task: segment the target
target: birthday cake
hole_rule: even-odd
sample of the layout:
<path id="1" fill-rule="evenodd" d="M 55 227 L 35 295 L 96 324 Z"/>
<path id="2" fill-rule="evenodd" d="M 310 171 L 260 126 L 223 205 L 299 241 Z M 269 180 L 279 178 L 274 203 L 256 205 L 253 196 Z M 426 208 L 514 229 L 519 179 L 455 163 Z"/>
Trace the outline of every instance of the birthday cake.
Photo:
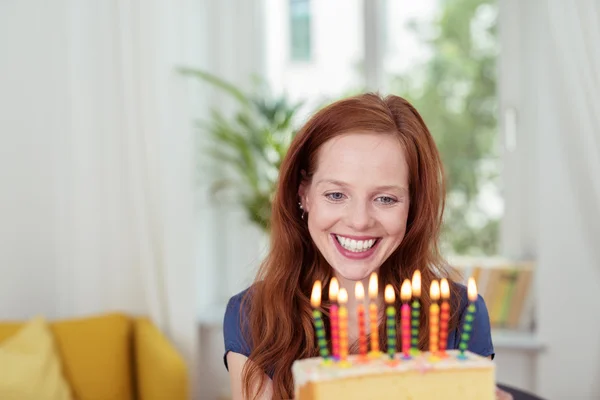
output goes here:
<path id="1" fill-rule="evenodd" d="M 427 351 L 409 360 L 401 360 L 399 353 L 394 363 L 390 363 L 390 356 L 384 355 L 376 359 L 370 359 L 361 362 L 359 356 L 348 356 L 349 366 L 341 366 L 335 363 L 324 363 L 321 357 L 310 358 L 296 361 L 292 368 L 295 385 L 295 399 L 300 400 L 358 399 L 399 400 L 495 400 L 495 364 L 490 360 L 470 352 L 465 352 L 466 359 L 457 359 L 458 350 L 449 350 L 445 358 L 430 361 L 430 355 Z"/>
<path id="2" fill-rule="evenodd" d="M 430 288 L 429 351 L 419 351 L 416 346 L 419 323 L 420 303 L 418 299 L 421 292 L 420 273 L 416 270 L 412 283 L 407 279 L 403 282 L 400 292 L 402 303 L 400 318 L 402 353 L 396 351 L 397 334 L 396 327 L 398 320 L 395 305 L 395 291 L 389 283 L 385 288 L 387 345 L 386 355 L 380 351 L 377 336 L 377 311 L 374 302 L 369 305 L 371 328 L 371 351 L 367 352 L 365 308 L 363 303 L 364 289 L 361 282 L 356 282 L 355 295 L 358 302 L 358 315 L 360 355 L 348 355 L 348 311 L 346 307 L 348 296 L 345 289 L 339 289 L 336 278 L 332 279 L 329 292 L 332 305 L 330 309 L 331 331 L 333 354 L 329 354 L 328 342 L 320 309 L 321 301 L 321 281 L 315 281 L 311 301 L 320 356 L 295 361 L 292 367 L 296 400 L 360 399 L 395 400 L 495 400 L 495 364 L 490 360 L 467 350 L 474 316 L 477 291 L 474 279 L 469 279 L 468 290 L 469 304 L 458 350 L 447 350 L 447 333 L 449 313 L 449 285 L 447 279 L 442 279 L 441 287 L 437 280 L 432 280 Z M 372 274 L 369 284 L 369 293 L 372 300 L 377 296 L 377 276 Z M 442 306 L 438 305 L 441 290 Z"/>

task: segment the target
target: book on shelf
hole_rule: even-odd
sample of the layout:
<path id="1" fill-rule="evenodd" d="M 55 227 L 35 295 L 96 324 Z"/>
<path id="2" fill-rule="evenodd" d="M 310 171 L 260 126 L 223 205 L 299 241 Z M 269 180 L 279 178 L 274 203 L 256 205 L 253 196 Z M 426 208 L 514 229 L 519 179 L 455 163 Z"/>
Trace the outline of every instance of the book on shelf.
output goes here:
<path id="1" fill-rule="evenodd" d="M 452 266 L 459 272 L 465 284 L 470 276 L 474 278 L 478 288 L 478 293 L 484 298 L 488 311 L 491 325 L 493 329 L 504 329 L 522 331 L 531 331 L 534 327 L 534 286 L 533 282 L 534 266 L 533 262 L 491 259 L 476 261 L 470 261 L 463 259 L 451 261 Z"/>

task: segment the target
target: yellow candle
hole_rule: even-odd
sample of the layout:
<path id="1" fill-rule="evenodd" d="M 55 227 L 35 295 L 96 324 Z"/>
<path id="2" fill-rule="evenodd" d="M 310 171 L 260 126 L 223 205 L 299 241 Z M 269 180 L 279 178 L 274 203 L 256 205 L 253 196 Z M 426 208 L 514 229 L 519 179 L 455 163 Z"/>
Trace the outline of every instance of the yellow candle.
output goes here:
<path id="1" fill-rule="evenodd" d="M 358 322 L 359 328 L 359 352 L 361 359 L 365 359 L 367 354 L 367 342 L 366 333 L 365 318 L 364 295 L 364 288 L 362 282 L 358 281 L 355 286 L 355 296 L 357 303 Z"/>

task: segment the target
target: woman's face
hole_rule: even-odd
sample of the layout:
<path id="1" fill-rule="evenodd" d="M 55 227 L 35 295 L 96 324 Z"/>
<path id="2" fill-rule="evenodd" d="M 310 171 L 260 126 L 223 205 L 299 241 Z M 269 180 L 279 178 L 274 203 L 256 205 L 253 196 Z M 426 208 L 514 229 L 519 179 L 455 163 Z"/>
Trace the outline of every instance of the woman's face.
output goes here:
<path id="1" fill-rule="evenodd" d="M 409 172 L 404 152 L 397 138 L 391 134 L 361 133 L 351 133 L 331 139 L 320 148 L 314 173 L 311 179 L 302 183 L 299 192 L 303 208 L 307 213 L 309 232 L 318 249 L 340 278 L 356 281 L 367 278 L 373 271 L 377 271 L 382 264 L 398 247 L 404 238 L 409 207 Z"/>

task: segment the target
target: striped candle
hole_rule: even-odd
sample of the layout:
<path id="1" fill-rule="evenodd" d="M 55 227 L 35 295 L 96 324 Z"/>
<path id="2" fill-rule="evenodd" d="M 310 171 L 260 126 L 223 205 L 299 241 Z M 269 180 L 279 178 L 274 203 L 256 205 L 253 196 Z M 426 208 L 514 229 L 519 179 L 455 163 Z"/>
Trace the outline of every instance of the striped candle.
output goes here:
<path id="1" fill-rule="evenodd" d="M 429 348 L 432 361 L 438 359 L 439 343 L 439 318 L 440 308 L 438 302 L 440 295 L 440 289 L 439 284 L 437 280 L 433 280 L 430 287 L 430 295 L 431 303 L 430 307 L 429 330 L 430 337 L 429 338 Z"/>
<path id="2" fill-rule="evenodd" d="M 350 366 L 348 359 L 349 344 L 348 343 L 348 313 L 346 305 L 348 298 L 347 291 L 342 287 L 339 292 L 338 298 L 339 306 L 339 336 L 340 358 L 339 366 L 344 367 Z"/>
<path id="3" fill-rule="evenodd" d="M 412 279 L 412 284 L 411 286 L 413 298 L 412 307 L 412 319 L 411 323 L 412 327 L 411 334 L 411 355 L 417 355 L 420 353 L 418 347 L 418 340 L 420 321 L 420 313 L 421 279 L 421 275 L 419 270 L 415 270 Z"/>
<path id="4" fill-rule="evenodd" d="M 359 336 L 359 354 L 362 361 L 366 360 L 367 352 L 367 346 L 366 327 L 365 318 L 364 295 L 364 287 L 362 282 L 358 281 L 355 286 L 355 296 L 357 303 L 358 318 Z"/>
<path id="5" fill-rule="evenodd" d="M 449 284 L 447 279 L 443 278 L 440 285 L 441 291 L 442 303 L 441 307 L 440 328 L 440 339 L 439 348 L 441 357 L 446 357 L 448 331 L 450 312 L 449 302 L 448 302 L 450 295 Z"/>
<path id="6" fill-rule="evenodd" d="M 477 291 L 475 280 L 471 277 L 468 281 L 468 296 L 470 304 L 467 309 L 467 313 L 464 321 L 463 332 L 461 336 L 461 340 L 459 344 L 459 353 L 457 358 L 462 359 L 467 359 L 465 352 L 468 348 L 468 343 L 470 339 L 470 335 L 472 330 L 472 324 L 474 320 L 474 316 L 476 309 L 475 302 L 478 296 Z"/>
<path id="7" fill-rule="evenodd" d="M 384 295 L 387 306 L 386 310 L 387 322 L 387 345 L 388 349 L 387 352 L 390 358 L 393 359 L 396 352 L 396 311 L 394 306 L 395 296 L 394 290 L 392 286 L 388 284 L 385 289 Z"/>
<path id="8" fill-rule="evenodd" d="M 331 332 L 332 350 L 334 360 L 339 360 L 339 324 L 338 309 L 337 300 L 339 289 L 339 284 L 336 278 L 334 276 L 331 280 L 329 287 L 329 299 L 331 303 L 330 308 L 330 318 Z"/>
<path id="9" fill-rule="evenodd" d="M 311 296 L 311 304 L 313 308 L 313 314 L 315 329 L 316 327 L 317 340 L 320 352 L 320 356 L 323 358 L 323 363 L 328 363 L 332 361 L 329 358 L 329 354 L 323 321 L 322 318 L 322 314 L 319 309 L 321 301 L 321 283 L 318 279 L 314 284 Z"/>
<path id="10" fill-rule="evenodd" d="M 368 290 L 370 302 L 369 307 L 370 336 L 370 342 L 371 350 L 369 354 L 371 357 L 376 358 L 381 355 L 379 348 L 378 315 L 377 301 L 378 293 L 378 279 L 377 275 L 374 271 L 370 277 Z"/>
<path id="11" fill-rule="evenodd" d="M 401 299 L 402 303 L 401 310 L 401 327 L 402 347 L 403 359 L 407 360 L 413 358 L 410 356 L 411 336 L 411 311 L 409 303 L 412 293 L 411 284 L 409 280 L 405 279 L 401 287 Z"/>

